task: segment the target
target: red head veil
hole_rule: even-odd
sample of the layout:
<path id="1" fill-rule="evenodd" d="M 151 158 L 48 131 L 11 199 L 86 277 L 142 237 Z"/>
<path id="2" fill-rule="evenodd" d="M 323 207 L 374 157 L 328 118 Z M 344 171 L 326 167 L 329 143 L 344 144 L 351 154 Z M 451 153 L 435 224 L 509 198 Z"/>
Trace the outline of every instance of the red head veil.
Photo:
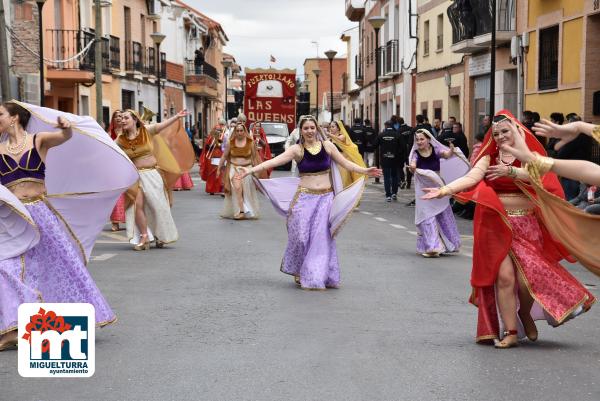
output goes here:
<path id="1" fill-rule="evenodd" d="M 493 286 L 496 280 L 500 264 L 510 250 L 512 238 L 512 229 L 505 210 L 494 188 L 483 179 L 473 190 L 456 194 L 455 198 L 462 202 L 472 201 L 477 204 L 474 217 L 474 239 L 473 266 L 471 278 L 471 284 L 475 287 Z M 502 116 L 511 121 L 520 127 L 525 136 L 525 141 L 529 149 L 542 155 L 546 155 L 544 147 L 527 128 L 520 123 L 508 110 L 501 110 L 494 118 L 495 123 L 502 121 Z M 544 236 L 544 246 L 547 257 L 557 261 L 568 256 L 566 250 L 552 239 L 542 222 L 540 221 L 541 228 Z M 475 164 L 488 155 L 493 165 L 499 153 L 498 147 L 492 137 L 493 123 L 484 139 L 482 147 Z M 546 190 L 564 199 L 564 193 L 556 175 L 553 173 L 549 173 L 544 176 L 543 185 Z M 517 181 L 515 183 L 519 190 L 534 195 L 535 193 L 528 183 Z M 514 165 L 519 166 L 518 160 Z"/>

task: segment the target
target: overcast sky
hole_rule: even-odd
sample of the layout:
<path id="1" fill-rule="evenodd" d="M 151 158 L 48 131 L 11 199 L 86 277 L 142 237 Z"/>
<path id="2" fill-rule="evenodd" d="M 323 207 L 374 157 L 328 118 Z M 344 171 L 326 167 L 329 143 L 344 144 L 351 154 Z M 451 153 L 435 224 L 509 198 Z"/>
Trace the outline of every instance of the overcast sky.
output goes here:
<path id="1" fill-rule="evenodd" d="M 244 68 L 264 68 L 269 66 L 270 54 L 278 61 L 273 64 L 273 68 L 296 68 L 298 76 L 302 75 L 304 58 L 317 57 L 317 47 L 312 41 L 319 42 L 319 57 L 325 57 L 324 51 L 331 49 L 338 51 L 338 55 L 346 55 L 346 44 L 339 39 L 343 31 L 358 25 L 345 17 L 345 0 L 186 0 L 189 4 L 221 24 L 229 39 L 225 51 L 233 55 L 238 63 Z"/>

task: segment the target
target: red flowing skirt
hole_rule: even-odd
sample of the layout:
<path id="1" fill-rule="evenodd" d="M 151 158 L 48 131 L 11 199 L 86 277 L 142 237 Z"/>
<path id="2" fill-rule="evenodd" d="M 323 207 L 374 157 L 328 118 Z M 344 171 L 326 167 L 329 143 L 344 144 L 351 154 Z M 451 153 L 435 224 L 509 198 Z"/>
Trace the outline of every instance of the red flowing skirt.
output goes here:
<path id="1" fill-rule="evenodd" d="M 551 326 L 557 326 L 580 313 L 588 310 L 596 299 L 586 288 L 559 263 L 551 261 L 544 253 L 542 232 L 535 215 L 525 216 L 508 216 L 513 232 L 512 244 L 509 253 L 515 268 L 515 274 L 527 288 L 534 301 L 530 316 L 535 320 L 546 320 Z M 496 303 L 495 286 L 475 287 L 471 300 L 478 308 L 477 342 L 488 341 L 500 338 L 501 323 Z M 517 279 L 517 285 L 521 285 Z"/>
<path id="2" fill-rule="evenodd" d="M 110 221 L 113 223 L 125 223 L 125 194 L 123 194 L 118 198 L 117 202 L 114 207 L 110 217 Z"/>
<path id="3" fill-rule="evenodd" d="M 194 186 L 189 172 L 184 172 L 177 180 L 174 185 L 173 189 L 176 190 L 190 190 Z"/>

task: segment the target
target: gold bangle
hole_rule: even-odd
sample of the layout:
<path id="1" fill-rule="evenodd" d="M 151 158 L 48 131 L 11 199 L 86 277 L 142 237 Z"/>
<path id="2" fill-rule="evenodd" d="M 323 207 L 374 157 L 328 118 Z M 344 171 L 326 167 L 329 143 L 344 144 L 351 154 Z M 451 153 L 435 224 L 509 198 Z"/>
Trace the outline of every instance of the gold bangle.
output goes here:
<path id="1" fill-rule="evenodd" d="M 536 159 L 538 162 L 538 169 L 541 176 L 542 176 L 551 170 L 554 164 L 554 159 L 537 154 Z"/>
<path id="2" fill-rule="evenodd" d="M 451 195 L 451 192 L 449 188 L 450 187 L 444 186 L 440 188 L 440 194 L 442 197 L 446 196 Z"/>
<path id="3" fill-rule="evenodd" d="M 592 136 L 596 141 L 600 143 L 600 125 L 596 125 L 593 130 L 592 132 Z"/>
<path id="4" fill-rule="evenodd" d="M 542 156 L 539 154 L 534 152 L 535 158 L 526 164 L 525 167 L 531 179 L 536 182 L 541 182 L 541 177 L 551 170 L 554 164 L 554 159 L 547 157 Z"/>

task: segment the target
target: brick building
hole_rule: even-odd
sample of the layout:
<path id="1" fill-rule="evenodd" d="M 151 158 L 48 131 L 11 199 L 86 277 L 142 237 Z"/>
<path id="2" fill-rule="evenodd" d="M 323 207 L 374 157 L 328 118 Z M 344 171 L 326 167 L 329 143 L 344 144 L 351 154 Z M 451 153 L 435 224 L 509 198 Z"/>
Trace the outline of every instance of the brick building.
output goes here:
<path id="1" fill-rule="evenodd" d="M 318 107 L 319 121 L 329 121 L 331 109 L 330 102 L 330 94 L 333 90 L 334 99 L 333 110 L 335 118 L 339 118 L 341 109 L 341 96 L 344 89 L 347 66 L 347 61 L 345 57 L 343 58 L 334 58 L 332 62 L 333 78 L 333 89 L 331 89 L 330 71 L 330 63 L 328 58 L 307 58 L 304 62 L 304 72 L 305 80 L 308 81 L 308 90 L 310 94 L 310 108 L 312 114 L 316 113 Z M 320 70 L 318 78 L 313 71 Z"/>

